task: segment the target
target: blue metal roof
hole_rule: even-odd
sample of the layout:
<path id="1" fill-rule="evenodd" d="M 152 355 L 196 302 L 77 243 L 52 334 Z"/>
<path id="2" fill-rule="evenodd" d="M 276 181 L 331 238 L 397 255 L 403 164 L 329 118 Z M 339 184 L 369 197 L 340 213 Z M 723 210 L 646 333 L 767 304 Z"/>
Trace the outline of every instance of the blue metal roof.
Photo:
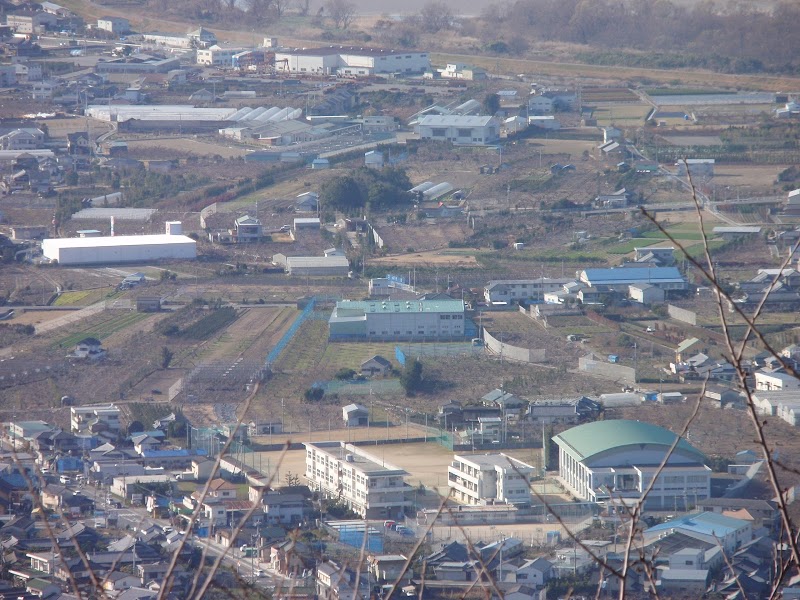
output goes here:
<path id="1" fill-rule="evenodd" d="M 618 281 L 627 281 L 646 282 L 672 280 L 685 281 L 679 270 L 675 267 L 625 267 L 623 268 L 602 268 L 588 269 L 584 270 L 585 280 L 593 284 L 597 283 L 600 284 Z"/>

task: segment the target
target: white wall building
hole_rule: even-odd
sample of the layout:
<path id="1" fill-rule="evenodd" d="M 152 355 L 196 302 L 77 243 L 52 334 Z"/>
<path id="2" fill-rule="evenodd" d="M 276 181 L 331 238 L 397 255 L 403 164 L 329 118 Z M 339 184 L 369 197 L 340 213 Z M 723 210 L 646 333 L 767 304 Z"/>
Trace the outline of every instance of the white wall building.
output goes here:
<path id="1" fill-rule="evenodd" d="M 109 32 L 118 35 L 130 32 L 130 24 L 128 20 L 124 18 L 115 16 L 105 16 L 97 19 L 97 29 Z"/>
<path id="2" fill-rule="evenodd" d="M 318 490 L 330 498 L 340 498 L 352 510 L 367 519 L 394 519 L 402 516 L 405 508 L 411 505 L 411 501 L 405 498 L 405 491 L 409 487 L 405 482 L 406 471 L 377 458 L 355 446 L 343 442 L 329 441 L 317 443 L 304 443 L 306 450 L 306 478 L 311 489 Z"/>
<path id="3" fill-rule="evenodd" d="M 527 280 L 493 280 L 488 282 L 484 289 L 484 298 L 487 303 L 516 301 L 529 299 L 542 301 L 545 293 L 561 291 L 564 285 L 576 281 L 571 278 L 542 278 Z"/>
<path id="4" fill-rule="evenodd" d="M 315 48 L 276 52 L 275 61 L 276 70 L 301 74 L 366 76 L 385 73 L 420 73 L 430 68 L 430 60 L 427 53 L 413 52 L 402 52 L 384 49 L 357 47 L 332 46 L 327 48 Z"/>
<path id="5" fill-rule="evenodd" d="M 660 473 L 659 469 L 676 438 L 675 434 L 666 429 L 644 422 L 628 420 L 605 420 L 580 425 L 554 436 L 553 440 L 559 448 L 559 477 L 572 494 L 583 500 L 594 502 L 640 498 L 655 475 L 659 473 L 646 500 L 647 507 L 674 510 L 694 505 L 699 501 L 710 497 L 711 470 L 706 464 L 705 456 L 681 438 Z"/>
<path id="6" fill-rule="evenodd" d="M 234 56 L 244 51 L 244 48 L 222 47 L 217 45 L 213 45 L 207 48 L 199 48 L 196 52 L 196 63 L 200 65 L 223 67 L 233 67 Z"/>
<path id="7" fill-rule="evenodd" d="M 138 262 L 165 259 L 196 259 L 196 241 L 186 236 L 176 235 L 157 234 L 152 235 L 76 238 L 56 238 L 43 240 L 42 249 L 44 257 L 63 265 Z"/>
<path id="8" fill-rule="evenodd" d="M 779 372 L 770 372 L 756 371 L 754 375 L 755 383 L 755 389 L 758 391 L 782 391 L 800 389 L 800 379 L 789 373 Z"/>
<path id="9" fill-rule="evenodd" d="M 448 485 L 453 491 L 453 498 L 458 502 L 475 505 L 482 504 L 505 503 L 514 504 L 529 503 L 531 499 L 529 484 L 530 478 L 535 471 L 534 467 L 507 455 L 501 454 L 471 455 L 454 455 L 453 461 L 448 467 Z"/>
<path id="10" fill-rule="evenodd" d="M 472 145 L 481 145 L 496 142 L 499 138 L 500 123 L 493 117 L 486 116 L 433 115 L 426 115 L 420 119 L 415 128 L 421 139 L 429 139 L 447 141 L 457 144 Z"/>

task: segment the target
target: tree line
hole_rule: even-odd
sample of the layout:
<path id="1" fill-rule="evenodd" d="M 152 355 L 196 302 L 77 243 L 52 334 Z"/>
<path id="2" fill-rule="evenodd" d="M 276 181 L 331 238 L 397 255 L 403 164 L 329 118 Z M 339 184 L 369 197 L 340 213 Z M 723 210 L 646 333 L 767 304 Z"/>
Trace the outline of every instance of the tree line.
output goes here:
<path id="1" fill-rule="evenodd" d="M 529 44 L 547 41 L 578 43 L 602 49 L 626 49 L 672 53 L 675 66 L 694 66 L 733 72 L 755 72 L 763 70 L 790 73 L 800 72 L 800 40 L 793 32 L 796 23 L 800 22 L 800 4 L 786 1 L 778 3 L 770 10 L 760 8 L 752 3 L 733 3 L 726 5 L 705 1 L 688 6 L 667 0 L 631 0 L 627 2 L 608 0 L 516 0 L 489 4 L 478 18 L 470 20 L 469 30 L 488 42 L 501 38 L 510 53 L 514 48 L 523 53 Z M 622 55 L 618 60 L 633 61 L 635 57 Z M 687 55 L 693 57 L 689 64 L 680 64 Z M 606 56 L 604 60 L 611 62 L 613 57 Z M 663 68 L 671 65 L 660 63 Z"/>

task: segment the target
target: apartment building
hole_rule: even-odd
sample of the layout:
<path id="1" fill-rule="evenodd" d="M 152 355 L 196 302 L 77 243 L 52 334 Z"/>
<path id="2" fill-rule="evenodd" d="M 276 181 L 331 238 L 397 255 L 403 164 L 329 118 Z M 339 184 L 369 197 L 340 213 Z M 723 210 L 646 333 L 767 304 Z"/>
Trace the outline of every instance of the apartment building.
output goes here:
<path id="1" fill-rule="evenodd" d="M 306 478 L 311 489 L 317 490 L 331 498 L 339 498 L 352 510 L 365 519 L 383 519 L 400 517 L 411 504 L 405 493 L 409 486 L 405 482 L 406 471 L 345 442 L 329 441 L 316 443 L 305 443 L 306 451 Z"/>
<path id="2" fill-rule="evenodd" d="M 448 485 L 453 491 L 453 498 L 461 503 L 477 505 L 504 503 L 513 504 L 522 504 L 531 502 L 529 483 L 535 471 L 535 467 L 502 453 L 481 455 L 454 455 L 454 460 L 448 467 Z"/>

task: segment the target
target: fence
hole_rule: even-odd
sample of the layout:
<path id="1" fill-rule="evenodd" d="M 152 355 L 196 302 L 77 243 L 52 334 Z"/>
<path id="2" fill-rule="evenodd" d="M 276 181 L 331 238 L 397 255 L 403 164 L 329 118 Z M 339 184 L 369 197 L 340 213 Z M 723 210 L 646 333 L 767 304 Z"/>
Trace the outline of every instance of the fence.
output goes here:
<path id="1" fill-rule="evenodd" d="M 601 378 L 608 379 L 615 381 L 628 383 L 632 384 L 636 383 L 636 370 L 631 367 L 595 360 L 589 357 L 581 357 L 579 360 L 579 370 Z"/>
<path id="2" fill-rule="evenodd" d="M 413 358 L 429 356 L 479 356 L 483 354 L 482 347 L 459 341 L 460 342 L 433 342 L 413 344 L 399 345 L 395 346 L 395 358 L 401 366 L 405 365 L 408 356 Z"/>
<path id="3" fill-rule="evenodd" d="M 266 358 L 265 365 L 268 369 L 272 366 L 282 352 L 293 338 L 303 323 L 313 316 L 316 303 L 316 298 L 312 297 L 290 327 L 275 346 L 269 353 Z"/>
<path id="4" fill-rule="evenodd" d="M 512 346 L 496 339 L 484 327 L 483 332 L 483 338 L 486 346 L 491 352 L 508 360 L 525 363 L 542 362 L 546 360 L 546 349 L 531 349 Z"/>

